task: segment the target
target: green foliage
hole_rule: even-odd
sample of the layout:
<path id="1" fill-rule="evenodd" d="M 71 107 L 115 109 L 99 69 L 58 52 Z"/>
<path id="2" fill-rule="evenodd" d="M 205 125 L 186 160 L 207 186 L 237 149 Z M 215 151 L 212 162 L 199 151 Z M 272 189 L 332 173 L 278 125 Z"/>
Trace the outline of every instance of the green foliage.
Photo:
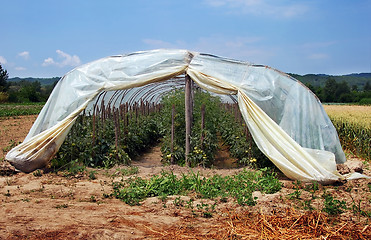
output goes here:
<path id="1" fill-rule="evenodd" d="M 94 180 L 97 179 L 96 175 L 96 171 L 89 171 L 88 176 L 90 180 Z"/>
<path id="2" fill-rule="evenodd" d="M 196 166 L 198 165 L 209 166 L 213 163 L 215 154 L 217 149 L 217 145 L 216 136 L 217 132 L 218 116 L 220 112 L 220 100 L 201 90 L 196 90 L 194 93 L 194 104 L 191 143 L 191 151 L 188 157 L 190 166 Z M 176 163 L 180 165 L 185 165 L 185 117 L 184 113 L 185 109 L 184 96 L 184 90 L 174 90 L 163 97 L 161 104 L 163 107 L 161 113 L 161 125 L 163 138 L 163 142 L 161 150 L 163 154 L 163 158 L 165 162 L 170 162 L 171 156 L 173 156 Z M 172 106 L 174 105 L 176 114 L 175 119 L 174 153 L 171 152 L 171 124 Z M 203 130 L 201 133 L 201 107 L 204 103 L 206 109 L 205 114 L 205 125 Z M 201 138 L 203 139 L 201 143 Z"/>
<path id="3" fill-rule="evenodd" d="M 41 177 L 42 175 L 42 171 L 41 173 L 40 169 L 37 169 L 37 170 L 33 172 L 33 175 L 36 177 Z"/>
<path id="4" fill-rule="evenodd" d="M 9 103 L 5 104 L 0 104 L 0 117 L 20 116 L 27 115 L 38 115 L 43 107 L 44 103 L 38 103 L 16 104 Z"/>
<path id="5" fill-rule="evenodd" d="M 232 176 L 223 177 L 219 175 L 215 175 L 209 178 L 204 177 L 199 175 L 199 173 L 184 174 L 179 178 L 171 172 L 162 171 L 161 175 L 156 175 L 147 180 L 143 179 L 139 177 L 131 178 L 125 181 L 113 183 L 113 196 L 121 200 L 130 205 L 137 205 L 143 200 L 148 197 L 160 196 L 163 199 L 170 195 L 186 195 L 194 192 L 200 198 L 206 198 L 213 199 L 219 197 L 224 198 L 228 196 L 235 198 L 239 205 L 255 205 L 255 200 L 252 196 L 252 191 L 261 191 L 267 193 L 273 193 L 281 190 L 281 184 L 272 172 L 267 169 L 266 170 L 253 172 L 245 170 Z M 182 204 L 178 200 L 177 204 Z"/>
<path id="6" fill-rule="evenodd" d="M 366 91 L 371 91 L 371 86 L 370 81 L 367 81 L 367 82 L 364 86 L 363 90 Z"/>
<path id="7" fill-rule="evenodd" d="M 371 105 L 371 98 L 362 98 L 359 102 L 360 105 Z"/>
<path id="8" fill-rule="evenodd" d="M 322 102 L 348 103 L 369 104 L 366 100 L 361 100 L 364 99 L 371 98 L 371 94 L 370 83 L 371 78 L 370 74 L 349 75 L 339 76 L 317 75 L 310 74 L 303 76 L 292 74 L 292 76 L 306 84 L 309 89 L 319 97 Z M 351 88 L 348 86 L 352 86 Z"/>
<path id="9" fill-rule="evenodd" d="M 103 121 L 97 117 L 94 121 L 92 116 L 79 116 L 57 154 L 56 158 L 52 160 L 52 167 L 57 169 L 67 165 L 72 162 L 76 162 L 89 167 L 99 167 L 110 168 L 117 164 L 129 164 L 132 158 L 138 155 L 149 148 L 160 137 L 158 127 L 156 116 L 150 115 L 148 116 L 138 116 L 134 123 L 124 127 L 122 119 L 119 123 L 122 130 L 122 135 L 118 140 L 118 144 L 116 147 L 115 138 L 115 122 L 112 118 L 108 118 Z M 93 124 L 95 127 L 95 133 L 93 130 Z"/>
<path id="10" fill-rule="evenodd" d="M 301 190 L 301 181 L 298 180 L 293 183 L 294 185 L 295 192 L 294 190 L 294 192 L 289 194 L 288 197 L 289 195 L 289 199 L 300 199 L 301 193 L 300 188 Z"/>
<path id="11" fill-rule="evenodd" d="M 365 85 L 367 85 L 367 82 L 371 83 L 371 74 L 369 73 L 360 73 L 360 74 L 338 75 L 313 74 L 300 75 L 296 74 L 289 74 L 293 77 L 308 86 L 313 86 L 310 88 L 312 91 L 312 87 L 317 90 L 316 91 L 316 95 L 318 93 L 318 89 L 322 89 L 325 85 L 327 80 L 331 78 L 335 79 L 337 83 L 344 82 L 342 81 L 346 82 L 349 86 L 357 86 L 357 89 L 360 91 L 364 90 Z"/>
<path id="12" fill-rule="evenodd" d="M 235 118 L 221 102 L 219 98 L 213 97 L 211 95 L 200 90 L 196 90 L 194 94 L 193 126 L 191 140 L 191 150 L 188 156 L 190 166 L 195 166 L 199 165 L 206 166 L 210 166 L 213 164 L 218 147 L 218 141 L 224 141 L 224 144 L 228 146 L 232 157 L 237 158 L 241 165 L 249 165 L 255 167 L 272 167 L 273 165 L 258 148 L 247 131 L 245 124 L 240 124 Z M 164 129 L 162 151 L 164 161 L 170 162 L 172 156 L 178 165 L 185 165 L 184 155 L 185 157 L 185 139 L 184 90 L 174 90 L 164 97 L 162 102 L 163 106 L 161 116 L 162 128 Z M 173 104 L 176 112 L 175 119 L 175 131 L 174 150 L 172 154 L 171 150 L 171 112 Z M 205 105 L 205 117 L 204 128 L 201 132 L 201 106 Z"/>
<path id="13" fill-rule="evenodd" d="M 221 137 L 223 140 L 225 145 L 229 146 L 229 151 L 232 157 L 237 158 L 240 164 L 249 166 L 257 168 L 262 168 L 267 167 L 274 168 L 273 163 L 260 151 L 247 130 L 245 123 L 241 124 L 237 123 L 232 113 L 227 112 L 223 112 L 219 114 L 219 129 Z"/>
<path id="14" fill-rule="evenodd" d="M 8 101 L 8 99 L 9 95 L 5 92 L 0 92 L 0 103 L 4 103 Z"/>
<path id="15" fill-rule="evenodd" d="M 330 215 L 336 215 L 342 213 L 347 209 L 346 206 L 346 202 L 335 199 L 333 197 L 330 193 L 326 193 L 326 191 L 322 196 L 324 199 L 324 206 L 323 211 L 324 211 Z"/>
<path id="16" fill-rule="evenodd" d="M 7 70 L 3 69 L 0 63 L 0 92 L 6 92 L 8 88 L 8 84 L 7 79 L 8 81 L 8 75 Z"/>
<path id="17" fill-rule="evenodd" d="M 131 166 L 126 168 L 120 169 L 118 169 L 119 173 L 120 171 L 123 176 L 128 176 L 137 174 L 139 172 L 139 168 L 136 166 Z"/>
<path id="18" fill-rule="evenodd" d="M 38 102 L 46 102 L 50 94 L 53 89 L 54 85 L 42 86 L 40 82 L 36 81 L 34 82 L 24 81 L 20 81 L 22 82 L 12 83 L 10 86 L 7 92 L 8 92 L 8 101 L 11 102 L 17 103 Z"/>
<path id="19" fill-rule="evenodd" d="M 55 208 L 60 209 L 68 208 L 68 204 L 59 204 L 61 205 L 56 205 Z"/>
<path id="20" fill-rule="evenodd" d="M 31 83 L 36 82 L 40 82 L 40 83 L 42 87 L 47 86 L 55 86 L 58 81 L 59 81 L 60 77 L 44 78 L 36 78 L 30 77 L 24 78 L 15 77 L 11 78 L 8 78 L 8 81 L 10 85 L 14 86 L 18 85 L 22 82 L 29 82 Z"/>
<path id="21" fill-rule="evenodd" d="M 5 88 L 3 88 L 6 93 L 6 102 L 20 103 L 45 102 L 48 98 L 53 89 L 57 82 L 58 78 L 53 78 L 54 81 L 49 83 L 48 85 L 41 84 L 41 82 L 31 78 L 24 79 L 16 78 L 12 78 L 14 79 L 9 79 L 7 83 Z M 0 93 L 2 87 L 0 85 Z"/>

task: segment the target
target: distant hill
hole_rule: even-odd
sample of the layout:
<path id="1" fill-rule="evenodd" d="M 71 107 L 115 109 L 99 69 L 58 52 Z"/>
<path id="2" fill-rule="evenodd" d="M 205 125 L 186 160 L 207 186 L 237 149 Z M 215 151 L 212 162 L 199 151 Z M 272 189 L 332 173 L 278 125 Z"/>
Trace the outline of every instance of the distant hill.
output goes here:
<path id="1" fill-rule="evenodd" d="M 329 77 L 334 78 L 336 82 L 340 83 L 344 81 L 347 82 L 349 87 L 351 87 L 355 84 L 357 86 L 359 90 L 362 90 L 365 85 L 368 81 L 371 83 L 371 73 L 355 73 L 344 75 L 337 75 L 315 74 L 311 74 L 301 75 L 290 73 L 289 74 L 289 75 L 300 81 L 305 84 L 310 84 L 314 86 L 314 87 L 318 87 L 319 86 L 323 88 L 325 84 Z"/>
<path id="2" fill-rule="evenodd" d="M 60 77 L 46 78 L 31 78 L 33 77 L 23 78 L 16 77 L 12 78 L 8 78 L 8 82 L 19 82 L 24 80 L 25 81 L 33 82 L 38 81 L 40 82 L 41 86 L 53 85 L 54 83 L 60 79 Z"/>
<path id="3" fill-rule="evenodd" d="M 335 79 L 339 83 L 343 81 L 347 82 L 349 87 L 352 87 L 353 85 L 357 85 L 358 89 L 362 90 L 367 81 L 371 81 L 371 73 L 355 73 L 344 75 L 336 75 L 316 74 L 312 74 L 300 75 L 292 73 L 287 73 L 291 76 L 305 84 L 312 84 L 315 88 L 319 86 L 323 88 L 328 78 L 331 77 Z M 42 86 L 51 85 L 56 81 L 60 79 L 59 77 L 47 78 L 33 78 L 31 77 L 27 78 L 23 78 L 15 77 L 7 79 L 10 82 L 18 82 L 24 80 L 32 82 L 36 81 L 40 82 Z"/>

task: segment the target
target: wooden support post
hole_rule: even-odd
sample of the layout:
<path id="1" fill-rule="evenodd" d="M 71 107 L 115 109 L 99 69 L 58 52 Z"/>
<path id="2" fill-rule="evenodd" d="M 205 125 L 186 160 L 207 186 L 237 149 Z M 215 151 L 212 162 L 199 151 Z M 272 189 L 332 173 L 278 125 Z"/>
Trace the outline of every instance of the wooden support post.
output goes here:
<path id="1" fill-rule="evenodd" d="M 202 104 L 201 109 L 201 149 L 203 150 L 204 133 L 205 121 L 205 104 Z"/>
<path id="2" fill-rule="evenodd" d="M 175 128 L 175 106 L 173 103 L 172 108 L 172 115 L 171 132 L 171 164 L 174 164 L 175 163 L 174 156 L 174 144 Z"/>
<path id="3" fill-rule="evenodd" d="M 191 148 L 190 141 L 191 132 L 192 124 L 192 109 L 193 105 L 192 100 L 192 95 L 191 90 L 192 92 L 191 85 L 192 87 L 191 81 L 192 81 L 190 77 L 186 74 L 185 77 L 185 120 L 186 124 L 185 149 L 185 162 L 187 166 L 189 166 L 188 157 Z"/>

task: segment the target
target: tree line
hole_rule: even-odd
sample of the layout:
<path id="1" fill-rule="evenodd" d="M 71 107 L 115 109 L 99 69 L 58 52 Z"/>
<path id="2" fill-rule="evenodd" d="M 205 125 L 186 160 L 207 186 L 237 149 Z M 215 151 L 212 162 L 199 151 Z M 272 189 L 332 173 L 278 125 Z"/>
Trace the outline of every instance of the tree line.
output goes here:
<path id="1" fill-rule="evenodd" d="M 7 70 L 3 69 L 0 63 L 0 103 L 8 102 L 13 103 L 41 102 L 46 102 L 53 89 L 57 82 L 54 82 L 54 84 L 44 86 L 43 87 L 39 81 L 32 82 L 23 80 L 16 82 L 8 82 L 8 74 Z"/>
<path id="2" fill-rule="evenodd" d="M 371 105 L 371 86 L 370 81 L 367 81 L 363 88 L 359 90 L 357 85 L 353 85 L 350 87 L 346 81 L 338 82 L 332 77 L 328 77 L 327 81 L 323 87 L 319 86 L 316 87 L 309 83 L 305 85 L 323 102 L 328 103 L 356 103 L 364 105 Z"/>
<path id="3" fill-rule="evenodd" d="M 351 86 L 345 81 L 337 82 L 334 77 L 329 76 L 323 86 L 315 86 L 310 83 L 305 83 L 307 79 L 301 79 L 305 84 L 313 93 L 317 95 L 321 102 L 330 103 L 354 103 L 367 105 L 371 105 L 371 84 L 368 80 L 361 90 L 357 84 Z M 8 82 L 8 74 L 6 70 L 2 68 L 0 63 L 0 103 L 7 102 L 12 102 L 16 103 L 23 102 L 44 102 L 47 100 L 57 81 L 50 85 L 42 86 L 39 81 L 32 82 L 25 80 L 14 82 Z M 293 76 L 299 78 L 301 75 L 295 75 Z"/>

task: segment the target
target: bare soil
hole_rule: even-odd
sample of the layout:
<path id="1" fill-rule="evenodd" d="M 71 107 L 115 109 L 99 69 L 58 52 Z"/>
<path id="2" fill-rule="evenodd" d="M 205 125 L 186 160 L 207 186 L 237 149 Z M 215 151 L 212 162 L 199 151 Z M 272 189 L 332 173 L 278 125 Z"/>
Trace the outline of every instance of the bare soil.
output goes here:
<path id="1" fill-rule="evenodd" d="M 71 176 L 64 172 L 55 173 L 44 169 L 36 173 L 27 174 L 15 171 L 7 162 L 3 161 L 0 164 L 0 239 L 258 239 L 371 239 L 370 217 L 364 214 L 371 211 L 370 196 L 371 180 L 363 179 L 343 182 L 328 186 L 320 186 L 311 203 L 314 211 L 305 210 L 305 202 L 312 198 L 311 193 L 305 189 L 306 184 L 300 184 L 300 195 L 298 199 L 290 199 L 289 195 L 295 191 L 295 182 L 280 176 L 283 187 L 280 192 L 272 194 L 253 193 L 258 202 L 254 207 L 240 206 L 231 198 L 225 200 L 217 199 L 212 200 L 198 199 L 194 196 L 172 196 L 162 200 L 156 197 L 147 199 L 138 206 L 130 206 L 115 198 L 106 196 L 112 193 L 112 182 L 124 180 L 133 176 L 125 176 L 122 172 L 128 166 L 120 166 L 110 169 L 89 169 L 84 173 Z M 0 154 L 9 147 L 10 140 L 17 142 L 23 140 L 36 117 L 32 116 L 0 119 Z M 189 172 L 188 168 L 177 166 L 162 166 L 160 148 L 156 146 L 131 164 L 138 167 L 137 177 L 148 178 L 164 170 L 173 172 L 178 175 Z M 324 202 L 322 195 L 325 191 L 332 194 L 336 200 L 345 200 L 348 210 L 332 217 L 322 211 Z M 205 216 L 201 210 L 187 208 L 184 204 L 176 204 L 180 201 L 187 202 L 191 197 L 195 199 L 195 204 L 213 205 L 216 201 L 216 207 L 211 216 Z M 214 174 L 229 175 L 239 172 L 243 168 L 219 169 L 195 168 L 191 170 L 208 177 Z M 371 177 L 368 164 L 364 163 L 363 172 Z M 227 153 L 223 153 L 229 165 L 232 161 Z M 90 177 L 92 171 L 96 177 L 93 181 Z M 349 161 L 360 161 L 354 158 Z M 222 161 L 221 157 L 217 160 Z"/>
<path id="2" fill-rule="evenodd" d="M 16 116 L 12 117 L 0 118 L 0 160 L 5 156 L 4 152 L 11 149 L 9 149 L 12 143 L 16 144 L 23 141 L 33 124 L 37 117 L 37 115 L 30 115 L 28 116 Z"/>

